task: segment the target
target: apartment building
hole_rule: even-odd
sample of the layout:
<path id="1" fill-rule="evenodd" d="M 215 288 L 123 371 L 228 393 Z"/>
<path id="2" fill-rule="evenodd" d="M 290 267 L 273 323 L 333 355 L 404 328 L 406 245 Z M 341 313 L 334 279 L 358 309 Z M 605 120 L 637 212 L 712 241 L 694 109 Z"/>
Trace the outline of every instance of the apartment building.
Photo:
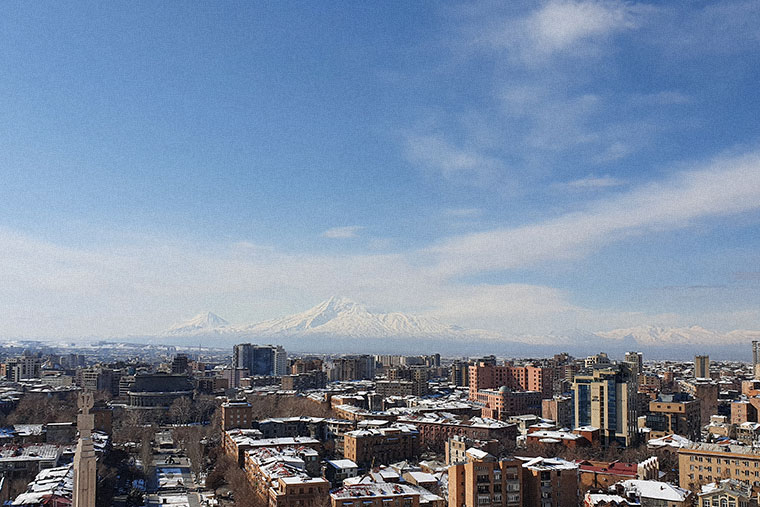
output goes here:
<path id="1" fill-rule="evenodd" d="M 523 488 L 524 507 L 576 507 L 579 503 L 579 467 L 575 463 L 558 458 L 550 458 L 539 457 L 526 460 L 522 465 L 523 473 Z"/>
<path id="2" fill-rule="evenodd" d="M 393 463 L 399 461 L 411 459 L 417 456 L 420 450 L 419 439 L 419 433 L 414 426 L 401 424 L 394 425 L 382 428 L 375 428 L 361 429 L 348 432 L 344 435 L 344 457 L 356 463 L 362 468 L 367 468 L 376 465 Z"/>
<path id="3" fill-rule="evenodd" d="M 501 460 L 482 450 L 472 448 L 467 451 L 467 462 L 450 466 L 448 470 L 449 507 L 511 507 L 524 506 L 522 490 L 523 463 L 518 459 Z"/>
<path id="4" fill-rule="evenodd" d="M 677 434 L 693 440 L 699 440 L 701 435 L 701 402 L 686 393 L 675 393 L 673 394 L 662 394 L 656 399 L 649 403 L 649 413 L 646 417 L 646 425 L 650 430 L 649 438 L 660 438 L 670 434 Z"/>
<path id="5" fill-rule="evenodd" d="M 486 389 L 497 389 L 503 386 L 515 391 L 533 391 L 541 393 L 543 398 L 552 398 L 553 369 L 546 367 L 527 366 L 497 365 L 490 361 L 481 361 L 469 366 L 469 389 L 470 399 L 476 399 L 478 391 Z"/>
<path id="6" fill-rule="evenodd" d="M 486 440 L 497 439 L 505 443 L 510 442 L 515 443 L 517 435 L 517 425 L 507 422 L 479 417 L 467 419 L 459 419 L 447 414 L 429 413 L 416 416 L 399 417 L 398 421 L 402 423 L 413 424 L 420 434 L 420 446 L 440 452 L 450 438 L 456 435 L 476 440 Z"/>
<path id="7" fill-rule="evenodd" d="M 319 457 L 317 452 L 307 447 L 287 447 L 283 448 L 261 448 L 248 451 L 245 458 L 244 471 L 261 504 L 271 507 L 324 507 L 331 484 L 326 479 L 317 476 L 319 471 Z"/>
<path id="8" fill-rule="evenodd" d="M 252 424 L 252 406 L 247 400 L 229 400 L 221 404 L 221 414 L 222 432 L 234 428 L 251 428 Z"/>
<path id="9" fill-rule="evenodd" d="M 504 421 L 511 416 L 529 414 L 540 415 L 542 408 L 541 404 L 543 396 L 541 392 L 533 391 L 513 391 L 505 385 L 497 389 L 481 389 L 472 394 L 470 398 L 481 406 L 481 417 Z"/>
<path id="10" fill-rule="evenodd" d="M 370 484 L 358 484 L 346 486 L 330 493 L 331 507 L 420 507 L 420 495 L 419 491 L 407 485 L 387 483 L 372 483 Z"/>
<path id="11" fill-rule="evenodd" d="M 704 443 L 693 443 L 678 449 L 679 467 L 679 487 L 691 490 L 697 489 L 706 484 L 728 478 L 744 481 L 750 483 L 755 494 L 760 492 L 760 451 L 749 446 L 739 445 L 727 445 Z"/>
<path id="12" fill-rule="evenodd" d="M 573 401 L 571 397 L 567 396 L 560 396 L 556 395 L 552 398 L 542 400 L 542 405 L 541 414 L 542 418 L 552 420 L 561 428 L 574 428 L 573 405 Z"/>

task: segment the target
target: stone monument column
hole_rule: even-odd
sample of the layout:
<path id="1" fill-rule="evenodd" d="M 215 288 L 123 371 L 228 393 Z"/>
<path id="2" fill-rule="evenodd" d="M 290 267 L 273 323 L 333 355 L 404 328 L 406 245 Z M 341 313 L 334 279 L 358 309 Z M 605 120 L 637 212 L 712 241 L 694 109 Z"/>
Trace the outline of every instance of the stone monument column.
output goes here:
<path id="1" fill-rule="evenodd" d="M 94 398 L 92 393 L 86 391 L 79 394 L 78 405 L 80 412 L 77 417 L 77 426 L 79 433 L 79 437 L 74 458 L 73 507 L 95 507 L 97 474 L 96 469 L 96 460 L 94 448 L 91 437 L 94 426 L 94 416 L 89 412 L 94 404 Z"/>

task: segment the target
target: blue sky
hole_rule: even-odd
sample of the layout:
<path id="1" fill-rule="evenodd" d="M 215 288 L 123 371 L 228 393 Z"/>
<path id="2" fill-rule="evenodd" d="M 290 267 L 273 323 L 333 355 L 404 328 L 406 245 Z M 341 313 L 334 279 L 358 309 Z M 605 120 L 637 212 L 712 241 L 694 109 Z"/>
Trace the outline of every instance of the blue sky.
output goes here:
<path id="1" fill-rule="evenodd" d="M 318 2 L 129 2 L 5 2 L 0 7 L 0 274 L 3 336 L 124 335 L 159 331 L 204 309 L 239 324 L 297 312 L 337 293 L 379 309 L 424 314 L 452 323 L 516 334 L 582 329 L 595 331 L 645 324 L 669 326 L 698 325 L 721 330 L 760 328 L 760 121 L 760 5 L 751 1 L 687 2 L 550 1 L 546 2 Z"/>

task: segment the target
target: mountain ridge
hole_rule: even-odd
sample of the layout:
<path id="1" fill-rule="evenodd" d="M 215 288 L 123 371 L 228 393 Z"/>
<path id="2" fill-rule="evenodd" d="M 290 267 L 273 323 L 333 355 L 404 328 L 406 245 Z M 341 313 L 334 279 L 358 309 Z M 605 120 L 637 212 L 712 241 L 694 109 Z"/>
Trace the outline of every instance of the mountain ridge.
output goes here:
<path id="1" fill-rule="evenodd" d="M 577 329 L 540 335 L 512 335 L 481 329 L 469 329 L 443 323 L 433 318 L 396 312 L 383 313 L 369 311 L 367 307 L 348 298 L 334 296 L 303 312 L 251 324 L 231 325 L 224 319 L 210 312 L 204 312 L 187 321 L 174 325 L 161 335 L 178 338 L 202 335 L 259 338 L 304 338 L 333 337 L 347 339 L 438 339 L 468 342 L 510 343 L 528 346 L 571 345 L 580 343 L 591 346 L 620 345 L 626 344 L 655 347 L 670 346 L 731 344 L 745 343 L 751 340 L 760 340 L 760 331 L 740 330 L 721 332 L 694 325 L 686 327 L 666 327 L 647 325 L 593 332 Z"/>

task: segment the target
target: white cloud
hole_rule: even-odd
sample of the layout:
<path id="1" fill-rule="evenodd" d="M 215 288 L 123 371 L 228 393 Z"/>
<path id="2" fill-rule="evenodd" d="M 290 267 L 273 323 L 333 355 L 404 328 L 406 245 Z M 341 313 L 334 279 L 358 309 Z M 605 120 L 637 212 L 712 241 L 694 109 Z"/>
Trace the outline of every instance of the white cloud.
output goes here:
<path id="1" fill-rule="evenodd" d="M 334 239 L 342 239 L 353 238 L 357 237 L 359 233 L 364 227 L 355 225 L 353 226 L 346 226 L 330 228 L 322 233 L 322 237 Z"/>
<path id="2" fill-rule="evenodd" d="M 262 320 L 301 310 L 329 296 L 345 293 L 376 308 L 432 315 L 450 323 L 511 333 L 536 333 L 574 328 L 597 330 L 655 322 L 677 325 L 728 323 L 735 316 L 736 326 L 755 327 L 757 312 L 737 309 L 730 314 L 654 316 L 633 312 L 586 308 L 572 301 L 571 294 L 549 286 L 510 283 L 496 284 L 466 283 L 454 277 L 486 271 L 525 267 L 593 251 L 622 237 L 688 226 L 701 218 L 730 215 L 760 208 L 760 156 L 753 154 L 742 157 L 726 158 L 657 183 L 643 185 L 611 198 L 598 200 L 584 210 L 526 226 L 449 238 L 430 248 L 393 254 L 335 255 L 295 254 L 268 247 L 253 247 L 237 243 L 201 246 L 194 242 L 169 244 L 153 239 L 126 244 L 72 249 L 0 229 L 0 251 L 4 252 L 0 269 L 0 305 L 5 311 L 0 336 L 53 336 L 122 335 L 157 332 L 182 319 L 192 309 L 207 308 L 234 323 Z"/>
<path id="3" fill-rule="evenodd" d="M 590 191 L 618 187 L 623 186 L 628 183 L 624 180 L 607 175 L 603 176 L 588 175 L 586 177 L 566 182 L 557 183 L 552 187 L 562 191 Z"/>
<path id="4" fill-rule="evenodd" d="M 454 146 L 445 140 L 439 135 L 408 136 L 406 144 L 406 153 L 409 160 L 441 174 L 447 180 L 468 184 L 480 185 L 494 182 L 505 168 L 502 162 L 496 158 L 482 153 L 474 149 L 459 148 Z"/>
<path id="5" fill-rule="evenodd" d="M 610 0 L 606 1 L 600 0 L 578 1 L 555 0 L 544 3 L 537 9 L 522 17 L 497 19 L 485 32 L 474 36 L 476 43 L 487 45 L 495 49 L 506 49 L 512 55 L 518 56 L 523 63 L 536 64 L 556 54 L 573 52 L 578 55 L 586 56 L 603 48 L 603 44 L 609 36 L 615 33 L 635 28 L 639 26 L 643 8 L 626 2 Z"/>
<path id="6" fill-rule="evenodd" d="M 684 227 L 699 219 L 716 216 L 723 216 L 760 208 L 760 158 L 757 154 L 718 160 L 696 171 L 682 173 L 662 182 L 645 185 L 611 198 L 597 201 L 582 211 L 569 213 L 550 220 L 516 228 L 499 229 L 450 238 L 428 250 L 436 258 L 435 269 L 443 273 L 453 275 L 518 268 L 533 265 L 546 261 L 573 258 L 595 250 L 620 238 L 652 231 Z"/>

